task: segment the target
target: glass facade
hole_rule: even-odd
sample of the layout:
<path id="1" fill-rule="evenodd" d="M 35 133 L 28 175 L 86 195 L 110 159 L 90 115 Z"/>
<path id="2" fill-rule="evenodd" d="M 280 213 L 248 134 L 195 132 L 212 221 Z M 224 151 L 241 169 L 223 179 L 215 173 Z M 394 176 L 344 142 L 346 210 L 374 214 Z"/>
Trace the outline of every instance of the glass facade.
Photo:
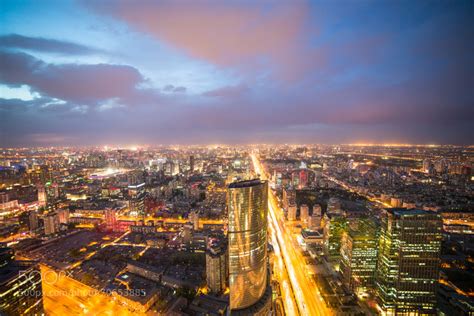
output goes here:
<path id="1" fill-rule="evenodd" d="M 267 182 L 260 180 L 250 180 L 231 183 L 228 188 L 227 201 L 229 222 L 228 229 L 229 273 L 230 301 L 230 309 L 236 310 L 248 307 L 256 303 L 264 295 L 267 285 L 267 234 L 268 192 Z"/>
<path id="2" fill-rule="evenodd" d="M 404 314 L 419 315 L 435 314 L 436 298 L 436 292 L 439 276 L 440 253 L 442 234 L 442 223 L 441 216 L 435 212 L 430 211 L 399 209 L 388 209 L 383 212 L 381 227 L 381 234 L 379 242 L 379 250 L 376 283 L 378 304 L 385 315 L 400 315 Z"/>
<path id="3" fill-rule="evenodd" d="M 364 294 L 373 290 L 375 281 L 375 275 L 377 260 L 378 234 L 378 228 L 375 222 L 370 219 L 358 219 L 349 227 L 348 231 L 343 233 L 341 244 L 341 262 L 340 267 L 346 286 L 351 289 L 357 294 Z"/>

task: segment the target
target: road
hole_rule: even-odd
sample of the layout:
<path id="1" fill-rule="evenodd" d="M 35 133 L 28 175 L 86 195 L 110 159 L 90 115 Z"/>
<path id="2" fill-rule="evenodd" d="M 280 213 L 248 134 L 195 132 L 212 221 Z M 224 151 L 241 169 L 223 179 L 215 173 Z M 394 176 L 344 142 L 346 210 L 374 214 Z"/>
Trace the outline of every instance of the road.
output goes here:
<path id="1" fill-rule="evenodd" d="M 298 247 L 295 247 L 296 242 L 294 237 L 290 230 L 285 226 L 283 210 L 278 206 L 273 190 L 269 190 L 269 220 L 271 228 L 274 231 L 279 251 L 284 262 L 299 313 L 302 315 L 332 315 L 333 313 L 326 305 L 316 284 L 307 272 L 305 261 L 302 250 Z M 262 165 L 254 153 L 251 156 L 255 171 L 258 173 L 263 180 L 268 180 Z M 295 315 L 290 313 L 285 305 L 288 315 Z"/>

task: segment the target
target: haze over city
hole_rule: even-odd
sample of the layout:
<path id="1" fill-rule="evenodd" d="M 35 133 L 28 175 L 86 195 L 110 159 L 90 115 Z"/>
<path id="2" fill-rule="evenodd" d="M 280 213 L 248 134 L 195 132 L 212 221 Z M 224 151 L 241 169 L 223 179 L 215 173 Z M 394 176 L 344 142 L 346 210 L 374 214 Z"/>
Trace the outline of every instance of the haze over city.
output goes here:
<path id="1" fill-rule="evenodd" d="M 445 1 L 265 2 L 258 4 L 247 2 L 185 1 L 181 2 L 123 1 L 1 1 L 0 17 L 2 25 L 0 32 L 0 144 L 6 146 L 140 144 L 286 143 L 371 143 L 472 144 L 473 102 L 474 7 L 471 1 Z"/>

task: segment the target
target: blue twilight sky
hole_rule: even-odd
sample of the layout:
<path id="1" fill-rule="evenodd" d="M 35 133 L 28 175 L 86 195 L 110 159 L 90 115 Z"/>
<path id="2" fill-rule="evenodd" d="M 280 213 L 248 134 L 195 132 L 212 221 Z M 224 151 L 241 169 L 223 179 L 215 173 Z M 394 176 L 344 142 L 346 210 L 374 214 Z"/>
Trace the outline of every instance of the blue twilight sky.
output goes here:
<path id="1" fill-rule="evenodd" d="M 395 142 L 474 144 L 474 1 L 264 1 L 257 4 L 253 1 L 58 1 L 0 1 L 0 146 L 45 145 L 244 143 L 326 143 Z"/>

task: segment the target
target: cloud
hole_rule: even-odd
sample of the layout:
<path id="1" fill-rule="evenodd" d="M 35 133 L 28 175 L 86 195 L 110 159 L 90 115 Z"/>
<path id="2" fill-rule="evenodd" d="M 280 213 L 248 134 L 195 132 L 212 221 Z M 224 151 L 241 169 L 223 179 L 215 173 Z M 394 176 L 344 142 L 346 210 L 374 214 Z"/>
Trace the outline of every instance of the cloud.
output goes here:
<path id="1" fill-rule="evenodd" d="M 145 80 L 138 70 L 130 66 L 122 65 L 99 64 L 91 65 L 65 64 L 56 65 L 48 64 L 25 53 L 0 51 L 0 81 L 5 84 L 12 85 L 21 85 L 25 84 L 43 95 L 75 103 L 95 104 L 101 101 L 113 98 L 120 98 L 131 99 L 137 92 L 137 86 Z"/>
<path id="2" fill-rule="evenodd" d="M 127 23 L 134 29 L 152 35 L 157 39 L 181 50 L 192 57 L 200 59 L 221 66 L 238 66 L 252 72 L 255 66 L 273 68 L 281 75 L 292 76 L 313 62 L 314 53 L 307 56 L 301 55 L 306 44 L 303 38 L 304 32 L 308 32 L 307 28 L 309 8 L 302 0 L 291 4 L 277 3 L 265 3 L 255 6 L 250 6 L 245 3 L 222 4 L 214 1 L 184 2 L 165 1 L 157 2 L 146 1 L 136 5 L 128 1 L 118 1 L 112 6 L 105 2 L 85 2 L 88 7 L 102 14 L 114 17 Z"/>
<path id="3" fill-rule="evenodd" d="M 205 96 L 212 97 L 231 97 L 233 98 L 238 97 L 242 95 L 249 90 L 248 86 L 244 84 L 238 84 L 240 85 L 228 86 L 227 86 L 208 91 L 202 94 Z"/>
<path id="4" fill-rule="evenodd" d="M 163 87 L 163 91 L 167 92 L 182 93 L 186 92 L 187 88 L 182 86 L 166 85 L 167 86 Z"/>
<path id="5" fill-rule="evenodd" d="M 82 45 L 70 42 L 44 38 L 40 37 L 30 37 L 16 34 L 0 35 L 0 48 L 5 48 L 22 49 L 39 52 L 45 52 L 69 55 L 84 55 L 88 54 L 101 53 L 101 51 L 97 49 Z"/>

